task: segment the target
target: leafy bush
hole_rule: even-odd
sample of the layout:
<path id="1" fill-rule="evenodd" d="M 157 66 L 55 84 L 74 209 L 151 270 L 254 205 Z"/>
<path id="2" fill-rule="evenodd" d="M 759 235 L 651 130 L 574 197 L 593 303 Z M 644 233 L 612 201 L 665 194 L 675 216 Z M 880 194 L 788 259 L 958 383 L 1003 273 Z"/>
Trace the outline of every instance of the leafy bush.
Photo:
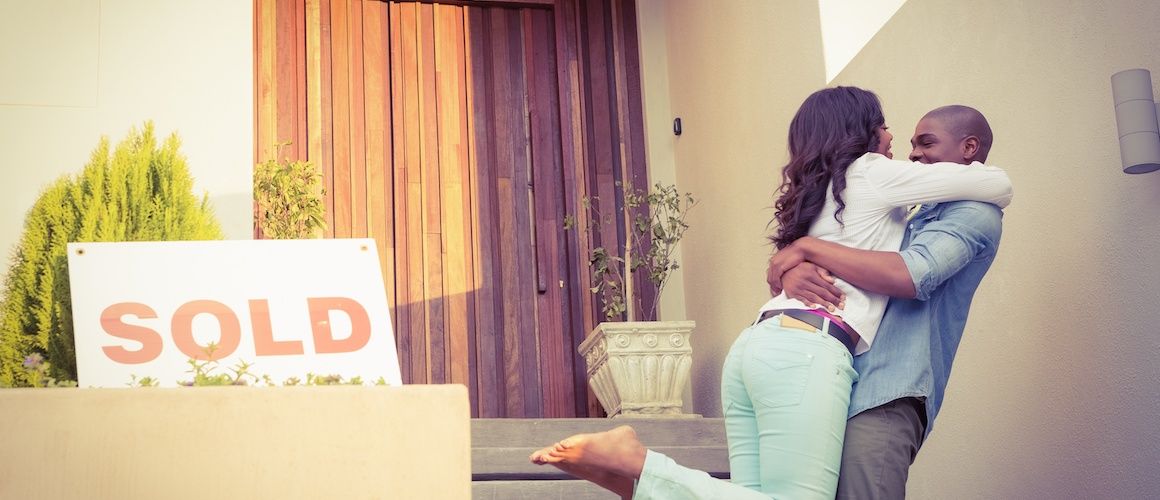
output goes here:
<path id="1" fill-rule="evenodd" d="M 325 213 L 322 198 L 321 175 L 312 163 L 285 159 L 279 162 L 272 159 L 255 166 L 253 186 L 256 207 L 254 218 L 255 226 L 262 237 L 276 239 L 296 239 L 317 237 L 326 228 Z"/>
<path id="2" fill-rule="evenodd" d="M 102 138 L 80 174 L 62 176 L 44 191 L 27 214 L 22 237 L 13 253 L 0 306 L 0 386 L 30 386 L 45 380 L 77 380 L 66 248 L 68 242 L 187 240 L 221 239 L 221 230 L 204 195 L 199 199 L 192 194 L 193 182 L 184 157 L 179 153 L 180 141 L 175 133 L 158 146 L 152 122 L 147 122 L 140 132 L 134 127 L 111 153 L 108 138 Z M 38 366 L 47 367 L 39 371 L 41 379 L 35 380 L 24 362 L 34 355 L 41 356 Z"/>

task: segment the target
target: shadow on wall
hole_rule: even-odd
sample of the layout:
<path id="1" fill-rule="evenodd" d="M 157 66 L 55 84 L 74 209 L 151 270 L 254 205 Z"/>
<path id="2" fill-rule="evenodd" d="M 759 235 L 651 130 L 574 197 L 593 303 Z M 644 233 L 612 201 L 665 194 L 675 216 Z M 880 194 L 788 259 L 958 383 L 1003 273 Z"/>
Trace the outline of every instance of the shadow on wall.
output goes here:
<path id="1" fill-rule="evenodd" d="M 577 349 L 586 332 L 570 331 L 568 324 L 559 322 L 560 305 L 550 306 L 545 295 L 522 295 L 518 298 L 502 298 L 504 276 L 491 283 L 481 283 L 480 289 L 409 303 L 399 303 L 391 308 L 391 319 L 404 384 L 464 384 L 469 388 L 473 418 L 563 418 L 597 416 L 600 410 L 595 401 L 589 402 L 586 366 Z"/>

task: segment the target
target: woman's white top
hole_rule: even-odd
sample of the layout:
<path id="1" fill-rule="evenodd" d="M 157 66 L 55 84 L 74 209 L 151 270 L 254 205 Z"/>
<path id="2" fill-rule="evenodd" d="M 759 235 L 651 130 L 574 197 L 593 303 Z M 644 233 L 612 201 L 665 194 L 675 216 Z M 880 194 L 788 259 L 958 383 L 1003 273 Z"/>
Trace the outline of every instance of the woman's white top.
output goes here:
<path id="1" fill-rule="evenodd" d="M 893 160 L 876 153 L 867 153 L 853 162 L 847 170 L 845 190 L 841 193 L 846 206 L 841 215 L 844 227 L 833 218 L 837 207 L 830 185 L 822 210 L 810 227 L 808 234 L 820 239 L 859 249 L 882 251 L 899 251 L 906 225 L 907 208 L 919 204 L 959 200 L 972 200 L 992 203 L 1002 208 L 1008 205 L 1013 195 L 1012 183 L 1004 170 L 976 162 L 969 165 L 950 163 L 925 164 L 902 160 Z M 835 284 L 846 296 L 845 309 L 833 312 L 861 336 L 855 351 L 856 356 L 870 349 L 889 298 L 885 295 L 863 291 L 840 279 Z M 800 301 L 786 297 L 784 292 L 762 306 L 761 311 L 777 309 L 807 309 L 806 305 Z"/>

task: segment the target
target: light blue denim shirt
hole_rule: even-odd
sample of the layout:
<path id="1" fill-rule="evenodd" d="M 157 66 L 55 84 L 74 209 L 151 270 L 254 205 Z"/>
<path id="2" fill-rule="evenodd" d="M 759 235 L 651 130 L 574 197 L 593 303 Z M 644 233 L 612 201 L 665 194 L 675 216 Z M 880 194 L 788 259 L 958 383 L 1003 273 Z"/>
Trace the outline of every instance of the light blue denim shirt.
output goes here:
<path id="1" fill-rule="evenodd" d="M 911 220 L 903 240 L 901 254 L 915 284 L 916 300 L 893 299 L 889 302 L 872 348 L 853 361 L 860 378 L 853 386 L 849 417 L 905 396 L 925 398 L 927 418 L 926 435 L 930 433 L 943 400 L 953 361 L 963 333 L 973 295 L 995 257 L 1002 231 L 1002 211 L 992 204 L 969 201 L 957 201 L 922 207 Z"/>

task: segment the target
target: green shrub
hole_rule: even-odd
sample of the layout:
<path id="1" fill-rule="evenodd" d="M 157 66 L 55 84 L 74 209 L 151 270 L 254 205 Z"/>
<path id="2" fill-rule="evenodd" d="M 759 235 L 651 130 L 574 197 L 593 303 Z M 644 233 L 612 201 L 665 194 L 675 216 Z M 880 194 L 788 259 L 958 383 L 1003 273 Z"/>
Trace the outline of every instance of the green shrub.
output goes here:
<path id="1" fill-rule="evenodd" d="M 318 237 L 325 228 L 325 212 L 322 199 L 324 192 L 319 171 L 312 163 L 285 159 L 279 162 L 272 159 L 255 166 L 253 187 L 256 206 L 254 223 L 261 237 L 273 239 L 298 239 Z"/>
<path id="2" fill-rule="evenodd" d="M 108 138 L 102 138 L 80 175 L 63 175 L 44 191 L 27 214 L 23 234 L 13 253 L 0 306 L 0 386 L 26 386 L 34 384 L 23 364 L 34 354 L 39 354 L 50 368 L 44 376 L 57 380 L 77 380 L 66 250 L 67 242 L 192 240 L 220 239 L 222 234 L 205 195 L 199 199 L 192 194 L 193 180 L 179 151 L 180 141 L 174 133 L 158 146 L 152 122 L 146 122 L 141 132 L 135 129 L 110 153 Z"/>

